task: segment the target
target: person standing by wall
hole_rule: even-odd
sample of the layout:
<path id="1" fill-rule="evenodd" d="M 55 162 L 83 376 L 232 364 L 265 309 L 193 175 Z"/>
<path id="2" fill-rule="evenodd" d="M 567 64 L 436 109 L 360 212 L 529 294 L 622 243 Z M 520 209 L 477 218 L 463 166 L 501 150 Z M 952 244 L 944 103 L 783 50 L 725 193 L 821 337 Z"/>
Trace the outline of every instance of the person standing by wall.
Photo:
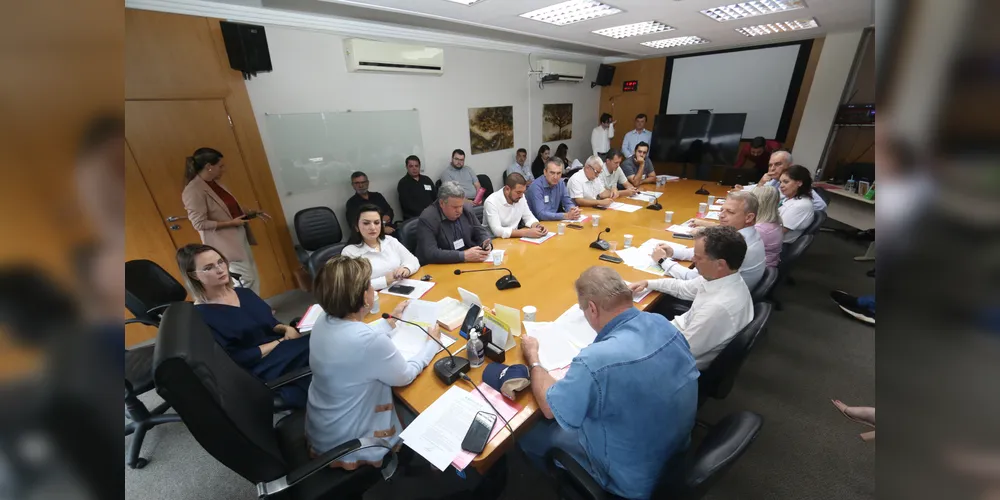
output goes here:
<path id="1" fill-rule="evenodd" d="M 634 153 L 636 146 L 641 143 L 651 144 L 652 135 L 651 131 L 644 129 L 648 118 L 644 113 L 640 113 L 636 117 L 634 122 L 635 128 L 626 133 L 623 139 L 622 146 L 622 150 L 627 157 L 631 157 Z"/>
<path id="2" fill-rule="evenodd" d="M 593 154 L 598 156 L 604 161 L 610 148 L 610 140 L 614 135 L 614 122 L 611 115 L 607 113 L 603 113 L 600 118 L 600 123 L 592 130 L 591 143 Z"/>

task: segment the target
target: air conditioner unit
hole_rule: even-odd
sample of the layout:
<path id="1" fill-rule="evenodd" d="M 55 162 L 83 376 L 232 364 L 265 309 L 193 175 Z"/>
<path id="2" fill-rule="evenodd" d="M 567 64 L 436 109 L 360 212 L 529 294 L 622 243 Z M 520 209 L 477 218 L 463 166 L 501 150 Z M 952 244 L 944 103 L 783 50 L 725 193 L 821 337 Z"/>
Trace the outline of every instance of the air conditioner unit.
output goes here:
<path id="1" fill-rule="evenodd" d="M 355 38 L 344 40 L 344 49 L 348 72 L 395 72 L 429 74 L 438 75 L 443 74 L 444 54 L 443 49 L 437 48 L 390 43 Z"/>
<path id="2" fill-rule="evenodd" d="M 546 82 L 562 81 L 563 82 L 579 82 L 584 80 L 586 71 L 586 65 L 581 63 L 544 59 L 539 61 L 541 77 L 541 81 Z"/>

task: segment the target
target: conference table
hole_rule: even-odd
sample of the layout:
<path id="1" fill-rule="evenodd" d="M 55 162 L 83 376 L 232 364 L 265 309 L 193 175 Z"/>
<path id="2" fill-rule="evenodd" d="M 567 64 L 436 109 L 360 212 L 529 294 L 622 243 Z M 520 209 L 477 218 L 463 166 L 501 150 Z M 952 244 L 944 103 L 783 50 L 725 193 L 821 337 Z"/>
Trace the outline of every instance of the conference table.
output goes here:
<path id="1" fill-rule="evenodd" d="M 613 267 L 625 280 L 632 282 L 658 278 L 655 275 L 619 264 L 598 260 L 603 251 L 588 247 L 601 231 L 609 227 L 611 232 L 601 233 L 603 239 L 617 242 L 619 249 L 623 248 L 625 234 L 633 235 L 633 247 L 653 238 L 693 246 L 693 240 L 673 239 L 664 220 L 666 211 L 674 211 L 672 224 L 678 224 L 696 216 L 699 203 L 707 201 L 707 196 L 694 194 L 705 182 L 690 180 L 678 180 L 657 188 L 652 184 L 643 185 L 641 190 L 663 192 L 658 200 L 664 209 L 629 212 L 583 208 L 584 215 L 600 215 L 600 226 L 592 227 L 592 218 L 585 221 L 582 229 L 567 228 L 564 235 L 557 235 L 540 244 L 524 242 L 517 239 L 493 239 L 493 248 L 505 250 L 503 266 L 512 270 L 522 287 L 499 291 L 494 282 L 506 273 L 502 271 L 455 275 L 454 270 L 492 269 L 493 262 L 423 265 L 413 278 L 429 274 L 435 284 L 420 300 L 437 301 L 445 297 L 460 298 L 457 288 L 461 287 L 478 295 L 486 308 L 501 304 L 518 309 L 530 305 L 537 308 L 536 321 L 553 321 L 577 302 L 574 282 L 585 269 L 597 265 Z M 439 381 L 429 365 L 409 386 L 394 388 L 394 394 L 416 413 L 423 412 L 450 387 Z M 511 433 L 504 427 L 470 464 L 480 473 L 485 473 L 512 445 Z M 515 402 L 523 408 L 508 423 L 519 436 L 542 416 L 530 390 L 519 391 Z M 390 312 L 403 298 L 380 293 L 380 312 Z M 506 352 L 506 364 L 524 363 L 519 337 L 514 347 Z M 456 330 L 441 332 L 457 340 L 448 350 L 464 356 L 465 341 Z M 704 186 L 713 196 L 724 197 L 730 188 L 712 183 Z M 490 360 L 481 366 L 470 370 L 468 375 L 477 384 L 481 384 L 483 370 Z M 660 294 L 652 292 L 635 306 L 643 310 L 654 302 Z M 559 221 L 543 221 L 543 225 L 551 232 L 557 232 Z M 623 198 L 615 200 L 644 207 L 648 204 Z M 467 382 L 460 380 L 455 383 L 467 391 L 475 391 Z M 372 314 L 364 321 L 374 321 L 380 316 Z M 433 361 L 448 355 L 441 351 Z M 545 182 L 543 177 L 534 182 Z"/>

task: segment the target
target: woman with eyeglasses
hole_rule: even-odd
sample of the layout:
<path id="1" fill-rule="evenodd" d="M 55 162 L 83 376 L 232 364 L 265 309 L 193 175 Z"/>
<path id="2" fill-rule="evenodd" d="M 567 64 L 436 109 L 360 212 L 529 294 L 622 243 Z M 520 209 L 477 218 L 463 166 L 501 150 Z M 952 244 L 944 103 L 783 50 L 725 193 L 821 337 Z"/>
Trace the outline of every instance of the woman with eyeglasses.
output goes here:
<path id="1" fill-rule="evenodd" d="M 249 288 L 233 288 L 227 259 L 213 247 L 201 244 L 190 244 L 178 250 L 176 258 L 187 288 L 194 298 L 195 307 L 212 331 L 216 341 L 235 362 L 264 382 L 268 382 L 297 369 L 308 366 L 309 356 L 309 339 L 302 337 L 295 328 L 281 323 L 273 316 L 271 307 Z M 310 378 L 306 377 L 279 389 L 279 393 L 290 407 L 305 408 Z"/>

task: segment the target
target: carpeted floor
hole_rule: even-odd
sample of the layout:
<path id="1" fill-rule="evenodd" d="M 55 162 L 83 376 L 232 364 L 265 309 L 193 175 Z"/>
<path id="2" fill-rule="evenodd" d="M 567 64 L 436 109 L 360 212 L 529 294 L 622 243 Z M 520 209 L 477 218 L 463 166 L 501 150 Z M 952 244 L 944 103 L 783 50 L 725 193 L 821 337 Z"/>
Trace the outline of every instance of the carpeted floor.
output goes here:
<path id="1" fill-rule="evenodd" d="M 864 253 L 865 245 L 844 240 L 829 233 L 822 233 L 793 272 L 796 286 L 780 285 L 777 295 L 785 309 L 772 315 L 766 335 L 759 339 L 742 370 L 730 395 L 724 401 L 708 401 L 699 414 L 700 419 L 713 423 L 730 412 L 745 409 L 764 415 L 764 425 L 757 439 L 742 458 L 707 496 L 712 499 L 852 499 L 875 498 L 875 444 L 862 442 L 857 435 L 865 429 L 843 418 L 828 400 L 833 397 L 857 405 L 875 405 L 875 328 L 858 322 L 841 313 L 829 297 L 830 290 L 841 289 L 854 294 L 875 293 L 875 280 L 864 276 L 874 263 L 856 263 L 852 257 Z M 142 471 L 125 468 L 125 498 L 131 500 L 204 499 L 223 500 L 256 499 L 254 487 L 206 454 L 181 424 L 166 424 L 147 434 L 141 455 L 152 459 Z M 433 498 L 464 489 L 476 480 L 462 480 L 448 471 L 430 478 L 406 476 L 378 486 L 366 495 L 367 500 Z M 509 454 L 507 486 L 502 498 L 534 499 L 555 498 L 546 478 L 526 464 L 517 454 Z M 270 301 L 285 321 L 312 303 L 305 293 L 291 292 Z M 147 396 L 147 404 L 160 400 L 153 394 Z"/>

